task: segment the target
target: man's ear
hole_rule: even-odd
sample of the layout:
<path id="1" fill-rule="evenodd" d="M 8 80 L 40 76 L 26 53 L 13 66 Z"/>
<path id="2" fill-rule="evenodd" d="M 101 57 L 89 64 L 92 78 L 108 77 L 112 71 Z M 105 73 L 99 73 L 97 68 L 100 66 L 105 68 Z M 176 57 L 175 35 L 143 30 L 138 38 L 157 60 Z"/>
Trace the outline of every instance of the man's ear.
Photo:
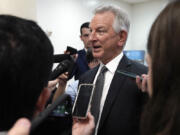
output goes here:
<path id="1" fill-rule="evenodd" d="M 83 42 L 82 38 L 82 35 L 80 35 L 80 38 Z"/>
<path id="2" fill-rule="evenodd" d="M 118 45 L 119 47 L 123 47 L 125 44 L 127 39 L 127 35 L 128 35 L 126 31 L 120 31 L 119 34 L 119 38 Z"/>
<path id="3" fill-rule="evenodd" d="M 49 92 L 48 88 L 44 88 L 41 93 L 38 99 L 36 106 L 36 113 L 42 112 L 43 111 L 48 99 L 49 99 L 50 95 L 50 90 Z"/>

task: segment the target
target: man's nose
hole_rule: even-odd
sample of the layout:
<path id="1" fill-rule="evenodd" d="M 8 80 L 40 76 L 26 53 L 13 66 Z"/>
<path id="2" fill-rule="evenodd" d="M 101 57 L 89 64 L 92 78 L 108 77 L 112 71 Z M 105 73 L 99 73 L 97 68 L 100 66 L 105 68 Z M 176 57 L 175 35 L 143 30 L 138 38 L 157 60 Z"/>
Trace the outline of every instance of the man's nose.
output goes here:
<path id="1" fill-rule="evenodd" d="M 95 32 L 91 32 L 89 36 L 89 40 L 92 41 L 96 40 L 96 36 Z"/>

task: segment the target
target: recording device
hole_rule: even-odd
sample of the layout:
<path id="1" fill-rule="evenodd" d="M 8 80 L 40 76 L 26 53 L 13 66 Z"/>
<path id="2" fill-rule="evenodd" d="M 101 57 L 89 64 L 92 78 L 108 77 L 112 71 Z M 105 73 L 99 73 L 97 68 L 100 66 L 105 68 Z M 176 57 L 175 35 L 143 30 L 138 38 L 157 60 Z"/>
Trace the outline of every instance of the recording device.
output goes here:
<path id="1" fill-rule="evenodd" d="M 71 55 L 76 54 L 77 54 L 77 49 L 73 48 L 74 47 L 67 46 L 66 52 L 70 52 L 70 54 L 55 54 L 53 57 L 53 63 L 58 63 L 64 60 L 69 59 L 70 59 Z"/>
<path id="2" fill-rule="evenodd" d="M 71 98 L 68 94 L 64 94 L 62 95 L 52 104 L 48 107 L 36 117 L 32 120 L 31 125 L 30 133 L 34 132 L 37 127 L 46 119 L 49 115 L 58 105 L 62 105 L 66 102 L 69 102 L 67 103 L 71 104 Z"/>
<path id="3" fill-rule="evenodd" d="M 117 70 L 117 72 L 121 74 L 129 77 L 133 79 L 136 79 L 136 77 L 138 74 L 133 73 L 123 70 Z M 143 79 L 140 75 L 140 79 L 142 82 Z"/>
<path id="4" fill-rule="evenodd" d="M 59 63 L 55 69 L 54 69 L 50 75 L 49 81 L 50 80 L 52 80 L 56 79 L 59 75 L 65 72 L 68 72 L 70 75 L 72 71 L 75 63 L 75 61 L 72 55 L 77 53 L 77 50 L 76 49 L 69 46 L 67 46 L 67 50 L 65 50 L 71 53 L 69 54 L 57 54 L 53 56 L 53 63 Z"/>
<path id="5" fill-rule="evenodd" d="M 55 54 L 53 57 L 53 63 L 59 63 L 67 59 L 70 59 L 70 55 L 68 54 Z"/>
<path id="6" fill-rule="evenodd" d="M 66 52 L 70 52 L 70 55 L 77 54 L 77 49 L 73 48 L 74 47 L 67 46 Z"/>
<path id="7" fill-rule="evenodd" d="M 73 106 L 72 113 L 73 117 L 75 117 L 79 119 L 85 119 L 87 117 L 87 113 L 89 109 L 93 93 L 94 89 L 94 84 L 81 84 L 79 87 L 78 93 L 76 97 L 75 102 Z"/>
<path id="8" fill-rule="evenodd" d="M 65 60 L 59 63 L 55 69 L 54 69 L 50 75 L 49 81 L 50 80 L 54 80 L 55 79 L 61 74 L 67 71 L 68 71 L 68 69 L 72 68 L 74 66 L 74 62 L 71 60 L 67 60 L 69 59 Z"/>

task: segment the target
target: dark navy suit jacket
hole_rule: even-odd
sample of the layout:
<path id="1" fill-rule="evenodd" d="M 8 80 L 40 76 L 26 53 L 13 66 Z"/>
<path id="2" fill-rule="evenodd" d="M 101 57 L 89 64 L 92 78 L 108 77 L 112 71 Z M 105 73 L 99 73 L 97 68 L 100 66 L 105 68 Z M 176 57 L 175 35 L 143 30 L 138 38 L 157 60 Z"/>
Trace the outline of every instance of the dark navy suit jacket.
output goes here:
<path id="1" fill-rule="evenodd" d="M 135 80 L 132 79 L 128 77 L 115 72 L 114 76 L 110 85 L 110 86 L 103 109 L 102 113 L 98 130 L 98 135 L 139 135 L 140 115 L 145 101 L 146 95 L 139 90 L 136 84 Z M 130 60 L 124 55 L 122 59 L 117 68 L 118 71 L 119 69 L 135 73 L 140 75 L 144 73 L 147 73 L 147 69 L 148 68 L 143 65 L 136 62 Z M 98 66 L 91 70 L 90 70 L 84 74 L 80 77 L 79 84 L 84 83 L 93 83 L 93 81 L 98 70 L 99 66 Z"/>
<path id="2" fill-rule="evenodd" d="M 78 57 L 75 63 L 75 65 L 71 75 L 70 74 L 70 78 L 74 76 L 75 76 L 75 80 L 78 80 L 80 76 L 84 73 L 89 70 L 88 64 L 86 58 L 86 52 L 83 48 L 82 50 L 79 50 L 78 53 Z"/>

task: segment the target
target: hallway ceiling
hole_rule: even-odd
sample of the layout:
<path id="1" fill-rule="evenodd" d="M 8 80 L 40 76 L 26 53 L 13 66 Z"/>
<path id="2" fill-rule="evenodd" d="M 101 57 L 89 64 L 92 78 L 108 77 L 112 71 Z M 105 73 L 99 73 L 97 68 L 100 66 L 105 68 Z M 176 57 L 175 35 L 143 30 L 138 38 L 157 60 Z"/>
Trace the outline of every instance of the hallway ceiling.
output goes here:
<path id="1" fill-rule="evenodd" d="M 142 2 L 151 1 L 149 0 L 122 0 L 120 1 L 124 1 L 131 4 L 134 4 Z"/>

